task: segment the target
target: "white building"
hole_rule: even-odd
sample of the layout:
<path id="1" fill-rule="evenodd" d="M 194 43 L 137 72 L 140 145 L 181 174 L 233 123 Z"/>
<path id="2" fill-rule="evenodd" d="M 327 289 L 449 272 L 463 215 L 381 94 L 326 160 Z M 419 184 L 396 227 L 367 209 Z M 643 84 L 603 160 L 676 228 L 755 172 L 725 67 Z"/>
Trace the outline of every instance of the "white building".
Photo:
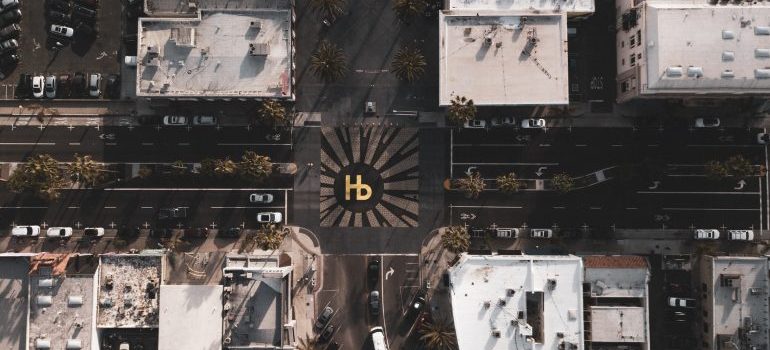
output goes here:
<path id="1" fill-rule="evenodd" d="M 190 349 L 215 350 L 222 350 L 222 331 L 221 322 L 223 310 L 223 285 L 161 285 L 160 290 L 159 345 L 158 350 Z"/>
<path id="2" fill-rule="evenodd" d="M 441 12 L 439 18 L 439 104 L 446 107 L 455 96 L 464 96 L 473 100 L 476 105 L 502 106 L 507 105 L 567 105 L 569 100 L 567 41 L 567 17 L 589 16 L 594 10 L 594 0 L 543 1 L 525 0 L 449 0 L 445 11 Z"/>
<path id="3" fill-rule="evenodd" d="M 584 349 L 582 289 L 583 275 L 581 258 L 574 256 L 484 256 L 463 254 L 456 265 L 450 268 L 450 278 L 452 286 L 451 297 L 455 327 L 460 350 L 522 349 L 549 349 Z"/>
<path id="4" fill-rule="evenodd" d="M 717 98 L 753 96 L 770 94 L 770 4 L 763 2 L 710 2 L 706 0 L 617 0 L 617 89 L 618 103 L 638 98 Z"/>
<path id="5" fill-rule="evenodd" d="M 704 295 L 702 299 L 703 321 L 702 330 L 703 348 L 715 350 L 732 350 L 749 349 L 766 350 L 770 349 L 770 310 L 768 306 L 768 293 L 770 289 L 770 282 L 768 278 L 768 257 L 704 256 L 701 260 L 700 270 L 701 288 Z"/>

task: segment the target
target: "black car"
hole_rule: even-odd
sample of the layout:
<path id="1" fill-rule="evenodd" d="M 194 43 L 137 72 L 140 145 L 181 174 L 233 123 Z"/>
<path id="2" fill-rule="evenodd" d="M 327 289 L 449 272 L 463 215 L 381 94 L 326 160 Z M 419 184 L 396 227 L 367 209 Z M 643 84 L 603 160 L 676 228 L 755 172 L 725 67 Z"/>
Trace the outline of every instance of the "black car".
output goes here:
<path id="1" fill-rule="evenodd" d="M 76 3 L 85 7 L 91 8 L 92 9 L 96 9 L 98 6 L 98 0 L 75 0 Z"/>
<path id="2" fill-rule="evenodd" d="M 0 14 L 0 27 L 4 27 L 10 25 L 10 24 L 19 22 L 22 17 L 22 13 L 19 9 L 15 9 L 15 10 L 10 11 Z"/>
<path id="3" fill-rule="evenodd" d="M 69 12 L 71 8 L 70 2 L 69 1 L 61 0 L 48 0 L 47 5 L 49 9 L 53 9 L 61 11 L 65 13 Z"/>
<path id="4" fill-rule="evenodd" d="M 329 325 L 331 326 L 326 327 L 320 335 L 319 337 L 319 341 L 322 342 L 328 342 L 332 337 L 334 333 L 335 329 L 334 325 Z"/>
<path id="5" fill-rule="evenodd" d="M 19 35 L 20 31 L 20 27 L 18 24 L 14 23 L 0 29 L 0 38 L 4 39 L 16 37 Z"/>
<path id="6" fill-rule="evenodd" d="M 378 259 L 372 259 L 368 264 L 368 266 L 367 271 L 370 282 L 375 282 L 379 280 L 380 272 L 380 260 Z"/>
<path id="7" fill-rule="evenodd" d="M 71 23 L 71 16 L 63 12 L 55 10 L 48 10 L 46 14 L 49 21 L 54 23 L 61 24 L 67 24 Z"/>
<path id="8" fill-rule="evenodd" d="M 30 74 L 20 74 L 18 82 L 16 86 L 15 93 L 15 98 L 29 98 L 32 92 L 31 89 L 31 85 L 32 77 Z"/>
<path id="9" fill-rule="evenodd" d="M 65 98 L 70 96 L 72 84 L 72 77 L 68 74 L 63 74 L 58 76 L 57 81 L 57 94 L 59 98 Z"/>
<path id="10" fill-rule="evenodd" d="M 0 67 L 4 70 L 11 68 L 16 66 L 20 60 L 18 54 L 10 53 L 12 54 L 6 54 L 2 56 L 0 56 Z"/>
<path id="11" fill-rule="evenodd" d="M 187 208 L 181 207 L 176 208 L 165 208 L 160 210 L 158 216 L 160 220 L 172 218 L 187 218 Z"/>
<path id="12" fill-rule="evenodd" d="M 380 310 L 380 296 L 379 291 L 374 290 L 376 291 L 371 291 L 369 295 L 369 304 L 370 312 L 374 315 L 378 315 Z"/>
<path id="13" fill-rule="evenodd" d="M 120 98 L 120 76 L 115 74 L 110 74 L 107 78 L 105 93 L 105 97 L 110 98 Z"/>
<path id="14" fill-rule="evenodd" d="M 85 19 L 92 19 L 92 20 L 96 18 L 97 14 L 96 10 L 91 9 L 77 4 L 73 7 L 73 16 L 76 16 Z"/>
<path id="15" fill-rule="evenodd" d="M 183 230 L 183 234 L 185 238 L 204 238 L 208 237 L 209 232 L 207 228 L 198 227 L 200 228 L 190 228 Z"/>
<path id="16" fill-rule="evenodd" d="M 81 97 L 86 94 L 87 84 L 85 74 L 81 72 L 76 72 L 73 77 L 71 94 L 72 96 Z"/>
<path id="17" fill-rule="evenodd" d="M 334 314 L 334 310 L 330 307 L 326 306 L 319 315 L 314 325 L 316 329 L 324 329 L 331 319 L 332 315 Z"/>
<path id="18" fill-rule="evenodd" d="M 231 227 L 227 229 L 222 231 L 221 236 L 224 237 L 236 238 L 240 237 L 242 229 L 239 227 Z"/>

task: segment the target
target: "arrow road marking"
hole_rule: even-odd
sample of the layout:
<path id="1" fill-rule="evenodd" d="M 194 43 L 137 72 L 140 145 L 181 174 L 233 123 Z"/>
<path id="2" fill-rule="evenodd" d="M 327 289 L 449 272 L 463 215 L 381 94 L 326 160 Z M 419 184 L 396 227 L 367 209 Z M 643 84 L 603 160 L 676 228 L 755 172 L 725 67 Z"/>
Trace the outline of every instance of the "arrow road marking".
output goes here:
<path id="1" fill-rule="evenodd" d="M 460 219 L 463 220 L 474 220 L 476 217 L 477 216 L 473 213 L 469 214 L 465 213 L 461 213 L 460 215 Z"/>
<path id="2" fill-rule="evenodd" d="M 660 183 L 660 181 L 653 181 L 653 182 L 652 186 L 648 186 L 648 189 L 653 190 L 657 189 Z"/>
<path id="3" fill-rule="evenodd" d="M 538 169 L 535 173 L 538 177 L 542 176 L 544 171 L 549 167 L 542 166 L 538 168 Z"/>
<path id="4" fill-rule="evenodd" d="M 477 168 L 478 167 L 473 166 L 469 166 L 465 173 L 467 176 L 471 176 Z"/>
<path id="5" fill-rule="evenodd" d="M 389 280 L 388 279 L 394 272 L 394 270 L 391 266 L 388 271 L 385 274 L 385 280 Z"/>
<path id="6" fill-rule="evenodd" d="M 746 184 L 746 182 L 745 180 L 741 180 L 737 183 L 739 184 L 735 187 L 733 188 L 736 190 L 742 190 Z"/>

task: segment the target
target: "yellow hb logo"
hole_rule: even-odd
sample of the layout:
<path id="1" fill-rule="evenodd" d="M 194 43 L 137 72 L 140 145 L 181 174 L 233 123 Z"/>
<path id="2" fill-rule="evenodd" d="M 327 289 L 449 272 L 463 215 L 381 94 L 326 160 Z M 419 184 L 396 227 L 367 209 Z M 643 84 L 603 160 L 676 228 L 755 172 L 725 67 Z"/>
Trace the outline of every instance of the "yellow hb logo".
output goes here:
<path id="1" fill-rule="evenodd" d="M 362 175 L 356 175 L 356 183 L 351 184 L 350 179 L 350 175 L 345 175 L 345 200 L 351 200 L 351 192 L 354 188 L 356 192 L 355 200 L 362 201 L 368 200 L 372 196 L 372 191 L 370 186 L 362 183 Z"/>

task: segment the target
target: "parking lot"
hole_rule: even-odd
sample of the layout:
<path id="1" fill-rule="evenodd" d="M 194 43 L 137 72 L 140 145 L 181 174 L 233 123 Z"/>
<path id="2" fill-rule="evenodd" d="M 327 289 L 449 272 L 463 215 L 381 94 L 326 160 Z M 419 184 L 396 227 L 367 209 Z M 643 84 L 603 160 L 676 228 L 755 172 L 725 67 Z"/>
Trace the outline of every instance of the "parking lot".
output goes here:
<path id="1" fill-rule="evenodd" d="M 19 24 L 21 28 L 18 52 L 22 61 L 0 84 L 0 98 L 9 99 L 14 98 L 15 90 L 20 74 L 45 75 L 67 75 L 74 76 L 76 72 L 91 73 L 100 73 L 105 77 L 110 74 L 119 74 L 123 58 L 121 48 L 123 35 L 121 29 L 123 6 L 122 1 L 99 1 L 94 19 L 90 19 L 83 15 L 78 15 L 81 7 L 88 7 L 72 0 L 60 0 L 70 5 L 52 5 L 52 0 L 40 1 L 21 1 L 22 20 Z M 72 37 L 51 35 L 50 30 L 52 24 L 59 24 L 73 29 Z M 57 97 L 64 98 L 81 97 L 79 96 L 65 96 L 60 93 Z M 50 16 L 52 10 L 64 14 Z"/>

